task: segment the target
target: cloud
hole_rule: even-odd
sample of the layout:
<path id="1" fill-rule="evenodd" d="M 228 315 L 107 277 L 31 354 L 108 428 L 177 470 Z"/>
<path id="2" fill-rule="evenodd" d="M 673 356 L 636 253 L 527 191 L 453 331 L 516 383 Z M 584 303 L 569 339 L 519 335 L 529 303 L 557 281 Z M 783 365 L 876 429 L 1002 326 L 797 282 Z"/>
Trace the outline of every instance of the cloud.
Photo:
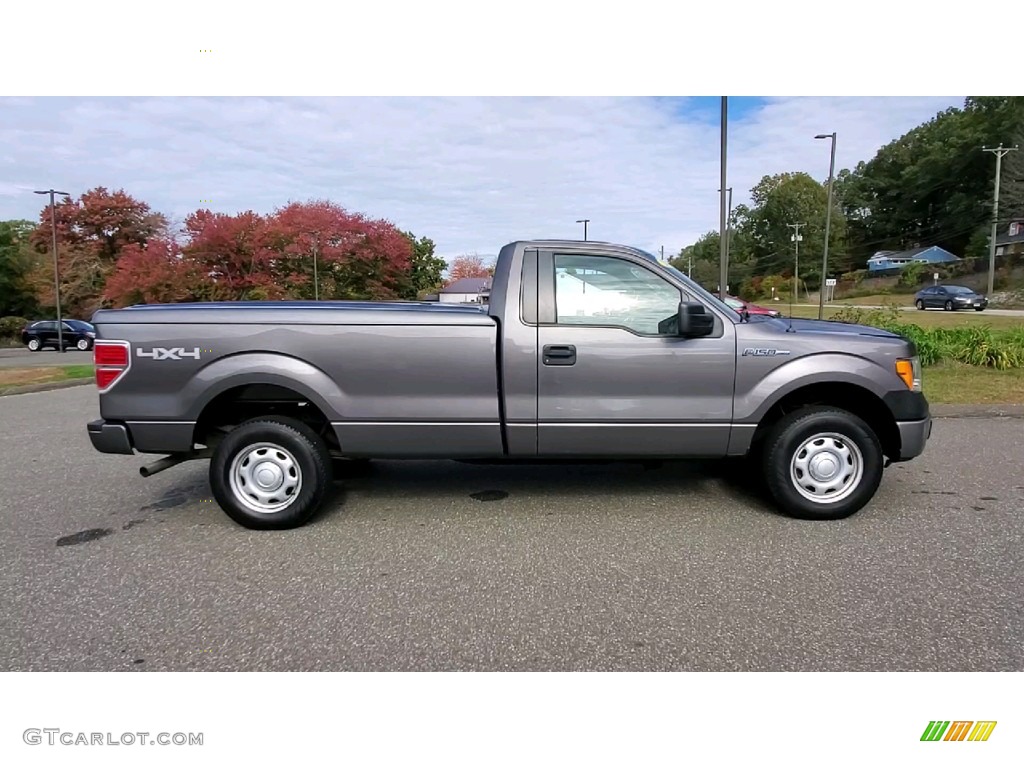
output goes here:
<path id="1" fill-rule="evenodd" d="M 214 210 L 268 212 L 291 200 L 324 198 L 434 239 L 442 256 L 469 252 L 492 255 L 505 243 L 518 238 L 583 236 L 579 218 L 590 218 L 590 237 L 674 252 L 718 224 L 719 132 L 717 111 L 704 100 L 621 98 L 49 98 L 0 100 L 0 218 L 36 218 L 40 201 L 21 188 L 57 186 L 76 195 L 94 186 L 123 189 L 179 220 L 211 198 Z M 802 169 L 823 180 L 828 174 L 829 144 L 811 137 L 837 130 L 837 170 L 871 158 L 878 148 L 946 107 L 962 104 L 963 97 L 879 98 L 821 98 L 736 99 L 728 136 L 729 182 L 738 205 L 763 175 Z"/>

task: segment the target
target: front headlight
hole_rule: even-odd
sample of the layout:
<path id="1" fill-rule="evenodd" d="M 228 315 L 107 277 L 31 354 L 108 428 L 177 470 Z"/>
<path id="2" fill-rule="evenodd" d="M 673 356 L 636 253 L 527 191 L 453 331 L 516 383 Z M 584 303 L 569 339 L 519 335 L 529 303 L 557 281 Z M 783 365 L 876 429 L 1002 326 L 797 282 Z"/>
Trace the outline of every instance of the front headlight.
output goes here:
<path id="1" fill-rule="evenodd" d="M 911 358 L 902 358 L 897 360 L 895 366 L 897 374 L 910 390 L 916 392 L 920 392 L 922 388 L 921 373 L 921 369 L 919 357 L 915 356 Z"/>

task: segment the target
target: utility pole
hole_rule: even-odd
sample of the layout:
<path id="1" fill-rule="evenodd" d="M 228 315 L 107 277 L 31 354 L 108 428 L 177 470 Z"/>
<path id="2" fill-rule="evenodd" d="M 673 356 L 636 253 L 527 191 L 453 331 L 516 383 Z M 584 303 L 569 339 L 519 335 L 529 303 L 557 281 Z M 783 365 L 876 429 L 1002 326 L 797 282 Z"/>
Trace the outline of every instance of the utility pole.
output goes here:
<path id="1" fill-rule="evenodd" d="M 1001 166 L 1002 157 L 1012 151 L 1018 151 L 1018 146 L 1004 148 L 1001 143 L 998 148 L 983 148 L 983 151 L 995 154 L 996 158 L 996 169 L 994 187 L 994 195 L 992 225 L 990 248 L 988 287 L 987 294 L 990 298 L 994 290 L 995 259 L 998 224 L 998 212 Z"/>
<path id="2" fill-rule="evenodd" d="M 60 298 L 60 284 L 58 254 L 56 222 L 55 213 L 55 195 L 70 196 L 66 193 L 52 189 L 33 192 L 37 194 L 49 195 L 50 203 L 54 268 L 55 298 L 57 318 L 58 344 L 58 351 L 62 353 L 66 352 L 63 341 L 63 325 Z"/>
<path id="3" fill-rule="evenodd" d="M 726 208 L 727 170 L 727 125 L 728 97 L 722 96 L 721 101 L 721 122 L 720 129 L 721 133 L 720 144 L 720 174 L 721 178 L 720 191 L 720 281 L 719 290 L 720 298 L 724 303 L 726 296 L 727 274 L 728 269 L 727 216 Z"/>
<path id="4" fill-rule="evenodd" d="M 576 223 L 582 223 L 584 226 L 584 241 L 587 241 L 588 237 L 587 236 L 587 227 L 590 220 L 588 219 L 584 219 L 580 220 L 577 220 Z"/>
<path id="5" fill-rule="evenodd" d="M 660 260 L 663 264 L 665 262 L 664 251 L 664 247 L 663 244 L 660 248 Z"/>
<path id="6" fill-rule="evenodd" d="M 819 289 L 819 310 L 818 319 L 822 320 L 823 316 L 825 284 L 827 273 L 831 212 L 833 201 L 833 186 L 837 133 L 815 135 L 815 139 L 831 139 L 831 155 L 828 188 L 828 197 L 826 217 L 825 237 L 823 253 L 822 271 Z"/>
<path id="7" fill-rule="evenodd" d="M 806 224 L 803 223 L 798 223 L 786 225 L 794 230 L 794 235 L 791 236 L 791 240 L 794 242 L 795 250 L 794 288 L 791 290 L 790 307 L 790 313 L 792 318 L 793 312 L 793 297 L 799 288 L 799 243 L 802 239 L 802 235 L 799 234 L 799 229 Z"/>

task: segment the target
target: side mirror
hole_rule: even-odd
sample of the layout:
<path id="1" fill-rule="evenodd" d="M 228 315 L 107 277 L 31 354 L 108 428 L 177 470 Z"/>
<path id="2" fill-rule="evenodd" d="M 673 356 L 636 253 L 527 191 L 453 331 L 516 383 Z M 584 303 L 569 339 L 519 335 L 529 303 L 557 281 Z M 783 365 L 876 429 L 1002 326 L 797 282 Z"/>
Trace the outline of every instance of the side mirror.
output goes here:
<path id="1" fill-rule="evenodd" d="M 714 315 L 708 313 L 704 305 L 698 302 L 684 302 L 679 303 L 678 324 L 678 336 L 690 338 L 708 336 L 714 331 Z"/>

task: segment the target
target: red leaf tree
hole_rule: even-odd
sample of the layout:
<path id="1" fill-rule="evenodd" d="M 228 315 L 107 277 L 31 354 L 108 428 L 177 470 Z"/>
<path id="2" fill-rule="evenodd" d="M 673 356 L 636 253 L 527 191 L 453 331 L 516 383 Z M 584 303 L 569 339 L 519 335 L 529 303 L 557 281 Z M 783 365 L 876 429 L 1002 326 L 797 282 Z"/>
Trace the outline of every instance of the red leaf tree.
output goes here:
<path id="1" fill-rule="evenodd" d="M 120 190 L 111 192 L 102 186 L 83 193 L 78 199 L 67 197 L 55 206 L 55 213 L 60 267 L 62 308 L 67 316 L 87 317 L 101 305 L 105 284 L 116 269 L 117 262 L 127 246 L 144 246 L 150 239 L 166 235 L 167 221 L 163 216 L 152 211 L 149 206 Z M 52 253 L 52 231 L 50 209 L 48 204 L 40 213 L 40 221 L 31 238 L 34 249 L 42 258 L 30 278 L 40 305 L 51 306 L 55 304 Z"/>
<path id="2" fill-rule="evenodd" d="M 447 285 L 464 278 L 482 278 L 491 276 L 493 272 L 493 266 L 489 265 L 477 254 L 457 256 L 449 265 L 449 277 Z"/>

